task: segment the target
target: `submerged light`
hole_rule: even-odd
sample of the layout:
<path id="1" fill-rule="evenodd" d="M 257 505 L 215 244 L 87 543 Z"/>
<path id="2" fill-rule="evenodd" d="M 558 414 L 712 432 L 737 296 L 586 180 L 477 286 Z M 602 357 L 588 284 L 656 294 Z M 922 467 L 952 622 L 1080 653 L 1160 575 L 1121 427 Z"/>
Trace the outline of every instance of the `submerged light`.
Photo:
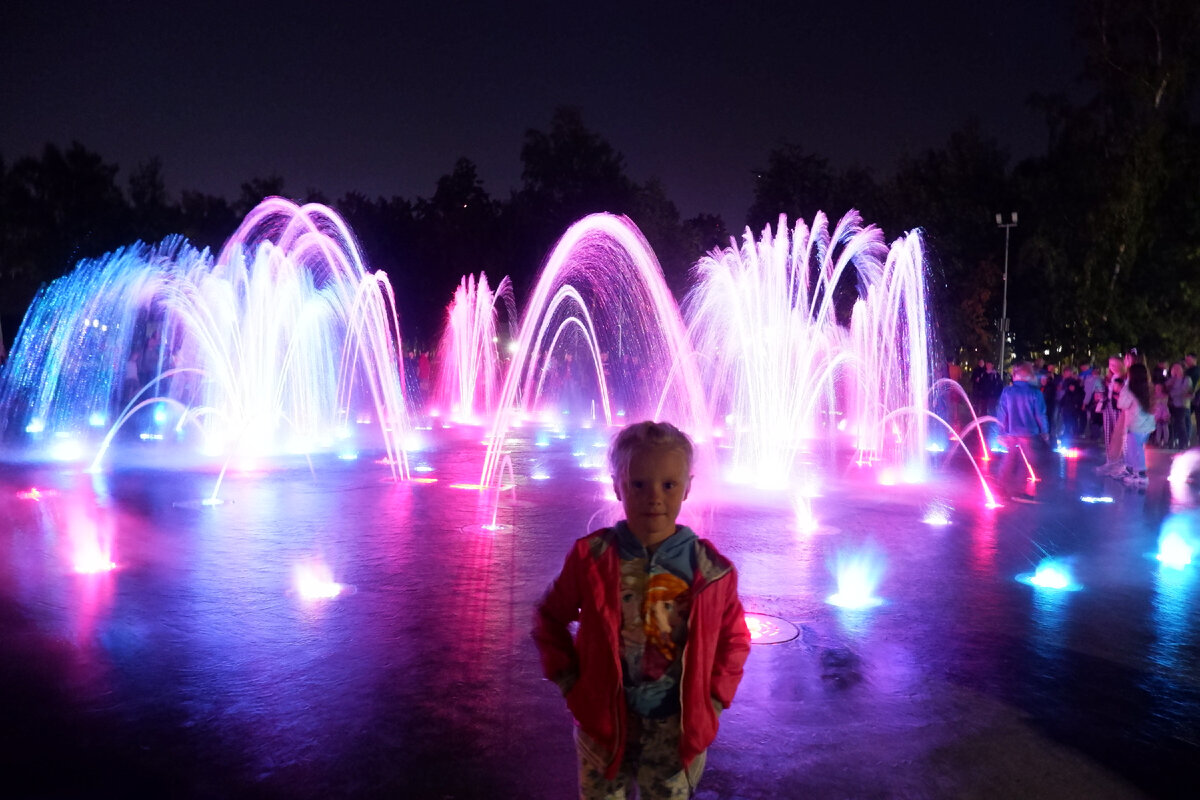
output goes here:
<path id="1" fill-rule="evenodd" d="M 1059 591 L 1076 591 L 1083 587 L 1074 582 L 1073 574 L 1069 564 L 1065 560 L 1054 558 L 1046 558 L 1039 563 L 1034 573 L 1026 573 L 1017 576 L 1017 580 L 1022 583 L 1044 589 Z"/>

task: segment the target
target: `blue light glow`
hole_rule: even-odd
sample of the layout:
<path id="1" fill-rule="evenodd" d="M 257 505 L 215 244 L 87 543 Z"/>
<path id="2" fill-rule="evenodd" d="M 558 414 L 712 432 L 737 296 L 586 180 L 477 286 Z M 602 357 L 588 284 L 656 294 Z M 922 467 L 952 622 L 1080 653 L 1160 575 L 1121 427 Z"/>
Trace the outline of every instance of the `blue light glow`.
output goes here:
<path id="1" fill-rule="evenodd" d="M 1047 558 L 1038 564 L 1035 573 L 1028 573 L 1017 576 L 1018 582 L 1044 589 L 1059 591 L 1077 591 L 1083 587 L 1074 581 L 1071 566 L 1061 559 Z"/>
<path id="2" fill-rule="evenodd" d="M 846 609 L 860 609 L 876 607 L 882 604 L 883 600 L 875 594 L 877 588 L 884 572 L 885 562 L 881 553 L 873 547 L 867 546 L 856 553 L 839 553 L 834 564 L 837 592 L 826 599 L 830 604 Z"/>
<path id="3" fill-rule="evenodd" d="M 1164 565 L 1181 571 L 1193 562 L 1199 538 L 1195 530 L 1196 519 L 1192 514 L 1172 513 L 1163 520 L 1158 541 L 1158 550 L 1155 557 Z"/>

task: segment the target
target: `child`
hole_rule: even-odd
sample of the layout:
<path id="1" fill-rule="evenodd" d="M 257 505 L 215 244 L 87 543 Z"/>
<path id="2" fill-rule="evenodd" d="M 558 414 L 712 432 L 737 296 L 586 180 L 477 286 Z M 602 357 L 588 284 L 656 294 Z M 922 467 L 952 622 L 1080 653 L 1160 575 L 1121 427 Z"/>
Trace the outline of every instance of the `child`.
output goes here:
<path id="1" fill-rule="evenodd" d="M 643 798 L 692 797 L 704 766 L 706 751 L 717 734 L 719 713 L 730 705 L 743 673 L 750 639 L 738 593 L 736 569 L 711 544 L 675 521 L 690 489 L 693 449 L 689 438 L 671 424 L 644 422 L 624 428 L 614 440 L 609 455 L 614 487 L 626 519 L 575 542 L 561 571 L 537 607 L 533 634 L 546 677 L 557 682 L 576 721 L 575 736 L 580 765 L 581 798 L 626 797 L 632 780 Z M 579 629 L 573 639 L 568 626 L 577 620 Z"/>
<path id="2" fill-rule="evenodd" d="M 1145 442 L 1155 428 L 1148 371 L 1144 364 L 1135 362 L 1130 366 L 1128 383 L 1118 396 L 1118 403 L 1126 421 L 1125 468 L 1121 479 L 1128 485 L 1144 488 L 1147 484 L 1147 477 L 1145 453 Z"/>

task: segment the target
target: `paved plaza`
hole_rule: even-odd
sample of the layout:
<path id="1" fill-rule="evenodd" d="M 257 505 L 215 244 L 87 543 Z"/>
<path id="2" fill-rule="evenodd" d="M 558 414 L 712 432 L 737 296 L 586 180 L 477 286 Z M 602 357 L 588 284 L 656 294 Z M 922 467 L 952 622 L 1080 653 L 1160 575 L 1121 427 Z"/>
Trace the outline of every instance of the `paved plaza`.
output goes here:
<path id="1" fill-rule="evenodd" d="M 417 457 L 424 482 L 392 483 L 385 465 L 332 461 L 225 477 L 215 507 L 200 502 L 214 491 L 215 473 L 124 469 L 96 476 L 44 466 L 10 464 L 0 468 L 0 693 L 6 797 L 563 798 L 574 796 L 574 760 L 569 717 L 555 687 L 541 678 L 529 631 L 532 607 L 576 538 L 607 520 L 615 509 L 595 471 L 579 467 L 577 443 L 516 444 L 517 488 L 499 495 L 453 486 L 478 480 L 481 446 L 460 438 Z M 1196 567 L 1169 570 L 1152 557 L 1164 527 L 1193 535 L 1199 527 L 1191 490 L 1173 499 L 1166 481 L 1167 455 L 1154 453 L 1150 486 L 1140 491 L 1096 475 L 1097 453 L 1086 448 L 1079 459 L 1048 457 L 1035 501 L 988 509 L 968 463 L 961 455 L 922 484 L 885 484 L 840 460 L 821 467 L 819 495 L 803 502 L 737 488 L 696 486 L 684 513 L 739 566 L 743 603 L 788 641 L 753 646 L 739 694 L 723 720 L 699 794 L 701 798 L 1112 798 L 1192 796 L 1200 757 L 1200 621 Z M 830 604 L 836 564 L 864 558 L 879 570 L 878 607 L 849 611 Z M 1050 556 L 1070 567 L 1077 591 L 1051 591 L 1016 580 Z M 115 571 L 74 574 L 71 560 L 92 541 L 111 542 Z M 334 599 L 306 599 L 294 576 L 324 566 L 345 589 Z"/>

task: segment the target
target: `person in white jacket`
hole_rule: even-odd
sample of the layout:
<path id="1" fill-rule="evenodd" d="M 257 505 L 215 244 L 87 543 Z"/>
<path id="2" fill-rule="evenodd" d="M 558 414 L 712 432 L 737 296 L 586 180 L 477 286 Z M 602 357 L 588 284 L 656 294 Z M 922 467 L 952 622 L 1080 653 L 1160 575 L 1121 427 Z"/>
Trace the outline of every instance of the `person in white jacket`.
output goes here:
<path id="1" fill-rule="evenodd" d="M 1148 370 L 1143 363 L 1135 362 L 1129 367 L 1127 384 L 1118 397 L 1118 407 L 1122 410 L 1125 423 L 1125 470 L 1121 478 L 1126 484 L 1144 488 L 1148 482 L 1145 452 L 1145 444 L 1150 434 L 1154 432 L 1156 425 L 1153 413 Z"/>

